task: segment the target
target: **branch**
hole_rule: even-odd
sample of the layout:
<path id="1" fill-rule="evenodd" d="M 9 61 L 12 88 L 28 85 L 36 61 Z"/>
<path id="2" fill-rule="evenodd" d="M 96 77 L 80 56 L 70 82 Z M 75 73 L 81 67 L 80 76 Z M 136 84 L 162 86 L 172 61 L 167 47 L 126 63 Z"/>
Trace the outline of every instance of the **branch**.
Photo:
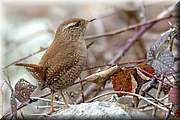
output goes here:
<path id="1" fill-rule="evenodd" d="M 161 101 L 156 100 L 159 98 L 161 91 L 162 86 L 162 82 L 159 82 L 158 88 L 156 93 L 156 97 L 154 98 L 152 95 L 151 97 L 157 101 L 159 102 Z M 155 106 L 154 109 L 152 113 L 152 116 L 156 117 L 154 116 L 156 116 L 157 108 Z M 148 92 L 147 94 L 149 95 Z"/>
<path id="2" fill-rule="evenodd" d="M 95 39 L 103 37 L 108 37 L 116 35 L 130 30 L 133 30 L 140 27 L 152 24 L 154 24 L 161 21 L 166 20 L 170 18 L 176 17 L 172 15 L 170 15 L 165 17 L 152 19 L 145 22 L 140 23 L 136 24 L 126 27 L 119 29 L 113 31 L 98 35 L 94 35 L 85 37 L 86 40 Z"/>
<path id="3" fill-rule="evenodd" d="M 106 77 L 111 75 L 109 74 L 111 74 L 117 70 L 121 68 L 118 66 L 130 63 L 134 64 L 135 63 L 140 63 L 145 61 L 145 59 L 140 59 L 142 60 L 137 60 L 124 62 L 120 63 L 117 65 L 113 66 L 113 68 L 110 68 L 106 70 L 102 71 L 98 73 L 95 73 L 89 76 L 82 80 L 76 82 L 72 85 L 78 84 L 80 83 L 89 81 L 90 82 L 94 80 L 96 80 L 96 78 L 99 78 L 97 76 L 105 78 L 108 78 Z M 37 101 L 38 100 L 44 100 L 46 99 L 40 99 L 43 98 L 44 98 L 50 95 L 52 93 L 47 93 L 47 94 L 40 97 L 36 99 L 30 99 L 30 100 L 27 104 L 23 104 L 19 106 L 18 106 L 17 110 L 21 110 L 19 109 L 23 108 L 28 105 Z M 10 111 L 8 114 L 7 112 L 4 116 L 4 117 L 10 115 Z M 85 96 L 87 96 L 86 94 Z M 31 98 L 33 98 L 32 96 Z"/>
<path id="4" fill-rule="evenodd" d="M 126 45 L 122 48 L 119 49 L 120 52 L 114 57 L 116 58 L 112 58 L 114 59 L 108 63 L 113 64 L 114 64 L 119 61 L 122 57 L 129 49 L 138 39 L 139 38 L 148 30 L 157 22 L 152 21 L 154 22 L 150 21 L 152 22 L 148 24 L 142 26 L 141 28 L 132 38 L 128 39 L 128 41 Z M 163 19 L 163 17 L 166 18 L 168 19 L 175 16 L 169 15 L 170 13 L 171 12 L 172 12 L 175 6 L 176 5 L 171 5 L 173 6 L 170 6 L 167 10 L 160 13 L 156 18 L 157 19 Z M 92 84 L 87 88 L 88 89 L 84 91 L 84 95 L 86 96 L 83 97 L 87 97 L 86 95 L 88 95 L 88 96 L 92 93 L 97 90 L 97 85 L 93 84 Z M 107 35 L 105 34 L 94 36 L 88 37 L 85 39 L 93 39 L 102 37 L 107 36 L 111 36 L 117 34 L 119 33 L 117 32 L 121 33 L 121 31 L 120 29 L 119 31 L 116 31 L 108 33 Z M 125 29 L 129 30 L 128 28 L 124 28 L 124 30 L 121 30 L 124 31 L 125 31 Z M 78 100 L 78 102 L 82 101 L 83 100 Z M 164 17 L 165 16 L 167 16 L 168 14 L 169 16 L 168 17 Z M 133 27 L 130 29 L 134 29 Z"/>
<path id="5" fill-rule="evenodd" d="M 12 65 L 13 65 L 19 62 L 24 60 L 37 54 L 47 49 L 48 48 L 40 48 L 39 50 L 26 56 L 15 61 L 1 68 L 1 70 L 5 69 L 11 66 Z"/>
<path id="6" fill-rule="evenodd" d="M 83 70 L 84 71 L 88 70 L 95 69 L 103 67 L 105 67 L 109 66 L 110 67 L 118 65 L 119 66 L 127 64 L 135 64 L 142 63 L 146 61 L 146 59 L 138 59 L 140 60 L 136 60 L 130 61 L 122 62 L 115 64 L 108 64 L 93 66 L 94 67 L 89 67 Z"/>
<path id="7" fill-rule="evenodd" d="M 42 46 L 39 50 L 26 56 L 15 61 L 1 68 L 1 70 L 3 70 L 11 66 L 12 65 L 13 65 L 22 61 L 37 54 L 42 52 L 48 49 L 46 46 L 46 48 L 42 48 Z M 95 41 L 90 42 L 87 46 L 87 48 L 88 48 L 93 45 Z"/>
<path id="8" fill-rule="evenodd" d="M 148 25 L 142 27 L 132 38 L 128 39 L 126 44 L 121 48 L 118 50 L 120 51 L 110 62 L 110 64 L 114 64 L 118 62 L 124 55 L 131 47 L 138 39 L 139 38 L 148 30 L 155 24 L 153 22 L 152 24 L 148 24 Z"/>
<path id="9" fill-rule="evenodd" d="M 34 100 L 38 100 L 47 102 L 51 102 L 51 100 L 49 99 L 47 99 L 39 97 L 29 97 Z M 53 103 L 56 103 L 61 105 L 65 105 L 65 103 L 63 102 L 57 101 L 53 101 Z M 71 106 L 73 105 L 67 104 L 70 106 Z"/>
<path id="10" fill-rule="evenodd" d="M 138 63 L 145 62 L 145 59 L 140 59 L 142 60 L 136 60 L 132 61 L 122 62 L 116 65 L 112 66 L 109 68 L 105 70 L 101 71 L 97 73 L 91 74 L 93 75 L 88 76 L 84 79 L 81 80 L 74 83 L 73 85 L 85 82 L 91 82 L 95 81 L 100 83 L 101 82 L 105 81 L 107 79 L 113 74 L 116 72 L 117 72 L 122 68 L 119 66 L 127 64 L 133 64 Z M 17 110 L 19 110 L 24 107 L 32 103 L 38 101 L 36 100 L 40 100 L 49 101 L 46 99 L 42 99 L 50 95 L 52 93 L 47 93 L 47 94 L 37 98 L 38 97 L 31 97 L 31 101 L 30 99 L 29 103 L 25 104 L 22 105 L 17 108 Z M 85 100 L 86 98 L 90 92 L 86 92 L 88 93 L 84 94 Z M 5 113 L 7 114 L 3 117 L 10 115 L 10 113 Z M 77 100 L 77 103 L 80 103 L 81 101 L 82 100 Z M 95 89 L 97 89 L 96 87 Z"/>
<path id="11" fill-rule="evenodd" d="M 139 60 L 129 61 L 118 63 L 120 64 L 113 64 L 101 65 L 93 67 L 86 69 L 87 70 L 101 67 L 110 66 L 108 69 L 98 72 L 88 76 L 85 78 L 74 83 L 73 85 L 78 84 L 84 82 L 91 82 L 95 81 L 99 82 L 103 82 L 105 80 L 101 80 L 107 78 L 111 76 L 115 73 L 119 71 L 120 69 L 121 71 L 121 66 L 127 64 L 136 64 L 141 63 L 146 61 L 146 59 L 141 59 Z"/>
<path id="12" fill-rule="evenodd" d="M 28 105 L 37 101 L 39 100 L 37 99 L 32 99 L 34 100 L 30 99 L 31 100 L 27 103 L 24 103 L 19 106 L 18 105 L 17 111 L 21 109 L 22 108 L 26 107 Z M 11 116 L 12 116 L 11 112 L 7 112 L 3 117 L 4 118 Z M 40 98 L 44 98 L 50 95 L 51 95 L 51 93 L 47 93 L 47 94 L 40 97 Z"/>
<path id="13" fill-rule="evenodd" d="M 147 92 L 144 93 L 153 99 L 158 103 L 159 103 L 165 107 L 169 110 L 170 110 L 170 108 L 162 102 L 158 100 L 158 99 L 154 97 L 150 94 Z"/>
<path id="14" fill-rule="evenodd" d="M 101 65 L 93 67 L 91 67 L 84 70 L 87 70 L 103 67 L 109 66 L 110 68 L 107 69 L 97 73 L 95 73 L 89 76 L 84 79 L 78 81 L 74 83 L 75 84 L 73 85 L 78 84 L 82 82 L 86 82 L 95 81 L 98 83 L 105 81 L 105 78 L 107 81 L 107 77 L 108 79 L 110 75 L 111 77 L 111 75 L 121 69 L 116 66 L 119 66 L 127 64 L 136 64 L 144 62 L 146 62 L 146 59 L 139 59 L 141 60 L 137 60 L 131 61 L 121 62 L 117 64 L 111 64 Z M 89 96 L 92 92 L 97 90 L 97 85 L 93 84 L 84 92 L 84 96 L 86 99 L 88 95 Z M 153 75 L 142 69 L 140 70 L 144 72 L 147 74 L 152 77 L 156 78 L 157 80 L 162 82 L 163 81 L 159 78 Z M 77 103 L 80 103 L 82 101 L 82 97 L 79 97 L 77 101 Z M 162 83 L 168 85 L 172 87 L 172 85 L 168 83 L 164 82 Z M 177 62 L 176 58 L 175 57 L 174 61 Z M 140 69 L 139 67 L 138 69 Z M 115 68 L 112 68 L 113 67 Z"/>
<path id="15" fill-rule="evenodd" d="M 110 32 L 99 35 L 89 36 L 85 37 L 85 40 L 94 39 L 102 37 L 115 36 L 113 35 L 119 34 L 123 32 L 124 32 L 135 29 L 136 28 L 143 26 L 148 25 L 154 24 L 163 20 L 165 20 L 176 16 L 170 15 L 169 16 L 162 18 L 153 19 L 142 23 L 137 24 L 127 27 L 120 29 Z M 13 65 L 28 58 L 37 54 L 47 49 L 48 48 L 41 48 L 41 49 L 33 53 L 32 53 L 25 57 L 19 59 L 1 68 L 1 70 L 5 69 L 11 66 L 12 65 Z M 92 45 L 94 42 L 92 42 L 92 43 L 88 45 L 88 47 Z M 127 49 L 129 48 L 127 47 L 126 47 Z"/>
<path id="16" fill-rule="evenodd" d="M 140 99 L 141 99 L 153 105 L 154 106 L 158 107 L 158 108 L 163 110 L 167 112 L 170 112 L 168 111 L 170 110 L 165 107 L 160 106 L 160 105 L 153 102 L 142 96 L 138 94 L 129 92 L 121 91 L 114 91 L 106 93 L 105 93 L 95 97 L 85 102 L 90 102 L 94 101 L 94 100 L 104 96 L 114 94 L 121 93 L 126 94 L 137 97 Z"/>

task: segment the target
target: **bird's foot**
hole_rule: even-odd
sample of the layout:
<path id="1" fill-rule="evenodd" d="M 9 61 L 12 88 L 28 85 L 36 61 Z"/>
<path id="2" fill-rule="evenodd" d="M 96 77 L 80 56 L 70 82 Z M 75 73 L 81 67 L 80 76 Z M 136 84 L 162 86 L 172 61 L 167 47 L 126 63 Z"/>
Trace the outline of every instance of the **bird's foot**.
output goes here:
<path id="1" fill-rule="evenodd" d="M 70 108 L 69 104 L 65 103 L 65 109 Z"/>
<path id="2" fill-rule="evenodd" d="M 57 112 L 59 110 L 53 107 L 51 107 L 48 113 L 48 115 L 51 115 L 53 112 Z"/>

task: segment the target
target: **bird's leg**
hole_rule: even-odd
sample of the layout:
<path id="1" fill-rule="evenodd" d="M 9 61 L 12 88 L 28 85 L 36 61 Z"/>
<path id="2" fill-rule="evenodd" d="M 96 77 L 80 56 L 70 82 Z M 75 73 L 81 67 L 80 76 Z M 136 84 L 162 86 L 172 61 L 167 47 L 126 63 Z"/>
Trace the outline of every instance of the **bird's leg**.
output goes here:
<path id="1" fill-rule="evenodd" d="M 65 104 L 65 107 L 67 108 L 71 107 L 68 105 L 68 103 L 64 95 L 63 94 L 62 90 L 61 89 L 60 93 L 62 97 Z"/>
<path id="2" fill-rule="evenodd" d="M 54 93 L 55 92 L 51 91 L 51 105 L 50 109 L 48 113 L 48 115 L 51 115 L 52 113 L 57 111 L 54 107 L 53 99 L 54 97 Z"/>

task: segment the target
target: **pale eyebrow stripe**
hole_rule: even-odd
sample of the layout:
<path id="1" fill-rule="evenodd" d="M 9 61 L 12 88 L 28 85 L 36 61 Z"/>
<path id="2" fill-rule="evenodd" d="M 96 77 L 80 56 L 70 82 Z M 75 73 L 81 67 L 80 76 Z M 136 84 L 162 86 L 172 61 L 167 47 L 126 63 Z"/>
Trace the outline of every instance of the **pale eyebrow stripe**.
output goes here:
<path id="1" fill-rule="evenodd" d="M 72 22 L 74 23 L 70 23 L 63 28 L 65 29 L 76 24 L 78 22 Z"/>

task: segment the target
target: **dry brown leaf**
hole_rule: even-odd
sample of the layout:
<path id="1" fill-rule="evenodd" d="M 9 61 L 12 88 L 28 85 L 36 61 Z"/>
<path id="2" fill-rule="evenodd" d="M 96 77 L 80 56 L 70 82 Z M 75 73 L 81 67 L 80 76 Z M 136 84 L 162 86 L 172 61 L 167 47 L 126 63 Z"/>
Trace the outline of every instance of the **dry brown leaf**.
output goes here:
<path id="1" fill-rule="evenodd" d="M 89 76 L 85 78 L 87 81 L 87 82 L 91 82 L 95 83 L 99 86 L 104 87 L 106 80 L 108 80 L 112 75 L 116 73 L 120 70 L 122 69 L 118 66 L 114 66 L 110 68 L 109 68 L 106 70 L 104 70 L 100 72 L 98 72 Z"/>
<path id="2" fill-rule="evenodd" d="M 131 92 L 135 92 L 135 90 L 137 87 L 137 83 L 133 76 L 134 75 L 132 75 L 130 70 L 126 70 L 120 69 L 122 70 L 112 76 L 112 81 L 113 87 L 115 91 L 122 91 Z M 126 94 L 119 93 L 118 96 L 121 96 L 126 95 Z"/>
<path id="3" fill-rule="evenodd" d="M 146 63 L 142 63 L 138 65 L 137 69 L 136 69 L 139 76 L 144 80 L 149 80 L 155 73 L 155 72 L 154 68 L 150 65 Z"/>

